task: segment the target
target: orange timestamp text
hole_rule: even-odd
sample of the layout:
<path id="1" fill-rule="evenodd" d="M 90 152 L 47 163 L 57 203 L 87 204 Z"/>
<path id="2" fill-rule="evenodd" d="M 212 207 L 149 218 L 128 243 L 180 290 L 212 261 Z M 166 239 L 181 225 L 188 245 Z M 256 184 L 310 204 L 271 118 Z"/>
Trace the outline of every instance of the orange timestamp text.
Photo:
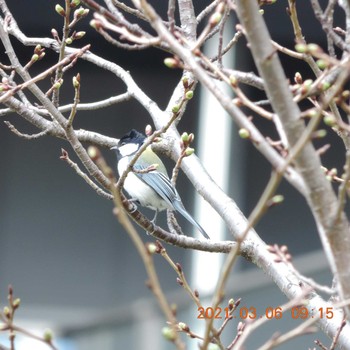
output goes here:
<path id="1" fill-rule="evenodd" d="M 198 312 L 197 319 L 209 319 L 236 318 L 242 320 L 252 320 L 265 317 L 268 319 L 282 319 L 287 314 L 293 319 L 306 319 L 310 318 L 331 319 L 334 317 L 334 312 L 333 307 L 327 307 L 313 308 L 309 309 L 305 306 L 299 306 L 293 307 L 284 311 L 281 307 L 266 307 L 262 314 L 258 315 L 256 307 L 251 306 L 249 307 L 243 306 L 236 309 L 233 315 L 229 307 L 224 308 L 218 307 L 214 308 L 210 307 L 198 307 Z"/>

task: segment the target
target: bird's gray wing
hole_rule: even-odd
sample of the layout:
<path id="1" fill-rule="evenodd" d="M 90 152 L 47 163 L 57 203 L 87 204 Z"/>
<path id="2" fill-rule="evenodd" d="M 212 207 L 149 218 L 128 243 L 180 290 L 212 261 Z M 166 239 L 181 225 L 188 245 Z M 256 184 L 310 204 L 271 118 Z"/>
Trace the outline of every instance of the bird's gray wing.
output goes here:
<path id="1" fill-rule="evenodd" d="M 172 207 L 174 206 L 174 201 L 180 200 L 179 196 L 176 190 L 166 175 L 156 170 L 152 171 L 141 173 L 137 171 L 143 171 L 148 168 L 140 164 L 134 164 L 134 170 L 137 170 L 133 173 L 145 183 L 151 187 L 164 201 Z"/>
<path id="2" fill-rule="evenodd" d="M 135 170 L 134 174 L 145 183 L 151 187 L 170 207 L 179 212 L 191 223 L 200 231 L 205 238 L 210 239 L 210 238 L 203 228 L 196 222 L 186 210 L 182 202 L 178 193 L 175 188 L 171 183 L 168 177 L 164 174 L 158 171 L 152 171 L 141 173 L 137 171 L 142 171 L 148 168 L 139 163 L 133 166 Z"/>

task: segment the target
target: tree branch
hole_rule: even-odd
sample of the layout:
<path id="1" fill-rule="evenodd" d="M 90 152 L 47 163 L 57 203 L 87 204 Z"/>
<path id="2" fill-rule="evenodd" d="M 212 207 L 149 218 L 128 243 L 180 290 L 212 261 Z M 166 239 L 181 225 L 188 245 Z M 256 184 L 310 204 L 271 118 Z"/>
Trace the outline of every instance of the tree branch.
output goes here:
<path id="1" fill-rule="evenodd" d="M 334 227 L 330 226 L 335 215 L 337 199 L 329 183 L 322 172 L 320 159 L 310 142 L 305 145 L 294 161 L 307 187 L 307 199 L 316 221 L 320 237 L 333 273 L 338 278 L 340 295 L 343 300 L 350 298 L 350 271 L 348 267 L 348 253 L 350 249 L 350 240 L 343 238 L 349 234 L 349 224 L 343 212 L 341 218 Z M 267 94 L 275 111 L 278 115 L 286 134 L 290 147 L 294 146 L 305 129 L 304 123 L 300 118 L 300 111 L 291 94 L 284 72 L 277 55 L 271 43 L 271 39 L 261 15 L 256 0 L 240 0 L 236 2 L 238 16 L 245 29 L 256 65 L 265 83 Z"/>

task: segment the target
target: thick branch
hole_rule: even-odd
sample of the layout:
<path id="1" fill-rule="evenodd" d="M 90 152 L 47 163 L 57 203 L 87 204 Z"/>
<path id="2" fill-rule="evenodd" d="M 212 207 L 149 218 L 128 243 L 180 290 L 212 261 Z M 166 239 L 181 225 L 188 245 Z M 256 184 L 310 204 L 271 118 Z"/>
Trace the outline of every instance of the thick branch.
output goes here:
<path id="1" fill-rule="evenodd" d="M 320 236 L 333 272 L 339 282 L 339 291 L 342 299 L 350 299 L 350 271 L 348 267 L 348 256 L 350 249 L 349 224 L 343 212 L 339 221 L 332 225 L 332 218 L 334 217 L 337 200 L 330 184 L 325 177 L 321 170 L 321 162 L 310 141 L 303 149 L 295 160 L 296 165 L 307 187 L 307 200 L 315 218 Z M 279 116 L 287 137 L 290 147 L 294 146 L 305 129 L 304 123 L 300 118 L 300 111 L 292 96 L 282 67 L 276 52 L 271 43 L 271 39 L 261 15 L 259 13 L 259 8 L 256 0 L 238 0 L 236 4 L 240 21 L 244 27 L 249 41 L 254 59 L 260 74 L 264 80 L 267 94 L 275 111 Z"/>
<path id="2" fill-rule="evenodd" d="M 240 110 L 233 105 L 231 101 L 216 85 L 208 75 L 199 65 L 193 53 L 177 41 L 166 28 L 152 7 L 144 0 L 140 3 L 135 0 L 134 4 L 144 11 L 154 29 L 155 29 L 160 37 L 170 45 L 175 53 L 180 57 L 196 76 L 201 83 L 207 87 L 218 100 L 226 111 L 237 121 L 240 126 L 244 127 L 248 122 Z M 184 160 L 183 165 L 183 169 L 194 184 L 196 188 L 204 197 L 220 214 L 226 222 L 232 233 L 237 234 L 242 233 L 247 225 L 246 219 L 233 201 L 223 193 L 206 173 L 200 164 L 196 157 L 191 156 Z M 284 267 L 275 263 L 265 252 L 266 247 L 263 241 L 259 238 L 254 230 L 250 230 L 246 239 L 252 243 L 251 259 L 271 277 L 279 287 L 289 298 L 293 298 L 301 293 L 300 287 L 297 280 L 291 283 L 292 278 L 288 272 L 282 272 Z M 339 314 L 336 321 L 330 323 L 329 320 L 320 320 L 320 326 L 326 333 L 332 337 L 336 333 L 338 325 L 337 321 L 343 317 Z M 349 339 L 343 336 L 340 342 L 350 348 Z M 315 297 L 309 306 L 314 303 L 319 304 L 321 301 L 319 297 Z M 179 156 L 179 149 L 174 146 L 173 151 Z M 298 189 L 304 190 L 302 181 Z M 253 142 L 255 136 L 260 136 L 256 132 L 252 136 Z M 290 173 L 287 171 L 286 176 Z M 262 138 L 262 142 L 266 141 Z M 299 174 L 295 177 L 299 178 Z"/>

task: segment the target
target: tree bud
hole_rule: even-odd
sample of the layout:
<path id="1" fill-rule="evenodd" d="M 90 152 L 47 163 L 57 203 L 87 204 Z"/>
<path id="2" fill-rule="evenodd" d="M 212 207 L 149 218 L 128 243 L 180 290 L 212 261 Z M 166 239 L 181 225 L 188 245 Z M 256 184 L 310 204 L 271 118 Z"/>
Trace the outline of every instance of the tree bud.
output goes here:
<path id="1" fill-rule="evenodd" d="M 186 99 L 189 100 L 193 98 L 194 93 L 191 89 L 190 91 L 187 91 L 185 95 Z"/>
<path id="2" fill-rule="evenodd" d="M 175 58 L 169 57 L 167 58 L 165 58 L 164 61 L 165 66 L 167 66 L 167 67 L 172 69 L 177 68 L 178 68 L 178 62 Z"/>
<path id="3" fill-rule="evenodd" d="M 247 129 L 243 128 L 242 127 L 239 131 L 239 136 L 243 139 L 248 139 L 250 137 L 250 133 Z"/>
<path id="4" fill-rule="evenodd" d="M 61 5 L 57 4 L 55 6 L 55 11 L 60 15 L 64 17 L 65 15 L 66 14 L 64 9 Z"/>
<path id="5" fill-rule="evenodd" d="M 166 339 L 170 341 L 174 341 L 176 338 L 176 334 L 175 330 L 169 327 L 163 327 L 162 330 L 162 334 L 164 337 Z"/>

